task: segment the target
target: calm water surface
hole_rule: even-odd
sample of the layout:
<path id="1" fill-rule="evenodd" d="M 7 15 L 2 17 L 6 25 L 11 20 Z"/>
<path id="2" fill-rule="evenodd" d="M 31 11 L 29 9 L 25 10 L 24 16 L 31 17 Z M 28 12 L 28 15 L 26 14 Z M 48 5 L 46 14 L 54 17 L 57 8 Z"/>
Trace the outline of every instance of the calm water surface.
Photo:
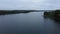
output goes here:
<path id="1" fill-rule="evenodd" d="M 44 18 L 43 15 L 44 12 L 29 12 L 31 13 L 26 13 L 16 14 L 4 15 L 0 15 L 0 34 L 60 34 L 60 23 L 56 22 L 53 20 L 48 18 Z"/>

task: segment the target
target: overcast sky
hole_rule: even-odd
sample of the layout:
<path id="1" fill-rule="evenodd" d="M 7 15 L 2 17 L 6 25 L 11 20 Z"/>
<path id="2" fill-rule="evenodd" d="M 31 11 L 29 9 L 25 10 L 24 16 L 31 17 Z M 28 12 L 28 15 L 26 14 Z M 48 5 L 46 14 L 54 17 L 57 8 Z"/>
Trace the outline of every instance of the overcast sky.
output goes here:
<path id="1" fill-rule="evenodd" d="M 14 9 L 19 10 L 49 10 L 60 9 L 60 0 L 0 0 L 0 10 L 16 10 Z"/>

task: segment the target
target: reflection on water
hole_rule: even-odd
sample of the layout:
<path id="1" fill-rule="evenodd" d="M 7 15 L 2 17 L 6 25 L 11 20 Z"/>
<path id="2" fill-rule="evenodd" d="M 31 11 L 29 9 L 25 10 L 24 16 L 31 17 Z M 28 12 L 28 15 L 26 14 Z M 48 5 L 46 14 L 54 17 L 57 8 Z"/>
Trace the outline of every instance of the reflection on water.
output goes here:
<path id="1" fill-rule="evenodd" d="M 56 22 L 60 23 L 60 18 L 52 18 L 45 16 L 44 15 L 44 19 L 48 19 L 47 18 L 54 20 Z"/>
<path id="2" fill-rule="evenodd" d="M 23 13 L 19 14 L 15 14 L 5 15 L 1 15 L 0 18 L 0 34 L 60 34 L 60 24 L 59 23 L 54 21 L 54 20 L 48 18 L 44 18 L 43 15 L 44 12 L 31 12 L 29 13 L 24 13 L 26 14 Z"/>

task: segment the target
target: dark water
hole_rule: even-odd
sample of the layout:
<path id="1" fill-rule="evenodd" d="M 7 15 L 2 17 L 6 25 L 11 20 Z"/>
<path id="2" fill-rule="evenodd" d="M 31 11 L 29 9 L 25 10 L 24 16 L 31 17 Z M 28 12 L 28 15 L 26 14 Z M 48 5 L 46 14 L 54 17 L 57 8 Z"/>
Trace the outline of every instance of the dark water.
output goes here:
<path id="1" fill-rule="evenodd" d="M 26 13 L 16 14 L 2 15 L 0 15 L 0 34 L 60 34 L 60 23 L 56 22 L 53 20 L 48 18 L 44 18 L 43 15 L 44 12 L 29 12 L 31 13 Z"/>

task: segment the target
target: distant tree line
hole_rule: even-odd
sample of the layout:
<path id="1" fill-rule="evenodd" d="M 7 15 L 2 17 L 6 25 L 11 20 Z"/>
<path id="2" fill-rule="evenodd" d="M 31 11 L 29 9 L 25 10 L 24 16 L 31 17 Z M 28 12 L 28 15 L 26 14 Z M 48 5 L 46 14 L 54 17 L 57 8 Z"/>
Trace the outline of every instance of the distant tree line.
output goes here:
<path id="1" fill-rule="evenodd" d="M 0 10 L 0 14 L 8 14 L 19 13 L 27 13 L 33 11 L 31 10 Z"/>

